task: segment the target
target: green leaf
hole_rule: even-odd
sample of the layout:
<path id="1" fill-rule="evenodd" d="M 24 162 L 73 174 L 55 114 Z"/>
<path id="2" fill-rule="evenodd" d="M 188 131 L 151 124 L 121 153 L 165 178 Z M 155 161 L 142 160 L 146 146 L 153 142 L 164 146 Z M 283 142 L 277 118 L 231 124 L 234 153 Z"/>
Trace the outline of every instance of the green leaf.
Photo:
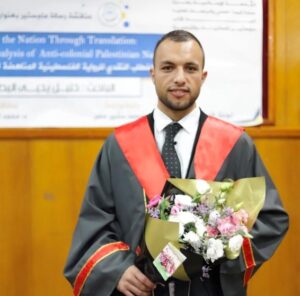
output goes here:
<path id="1" fill-rule="evenodd" d="M 160 204 L 160 214 L 161 220 L 168 220 L 168 210 L 170 206 L 170 202 L 166 199 L 164 199 Z"/>

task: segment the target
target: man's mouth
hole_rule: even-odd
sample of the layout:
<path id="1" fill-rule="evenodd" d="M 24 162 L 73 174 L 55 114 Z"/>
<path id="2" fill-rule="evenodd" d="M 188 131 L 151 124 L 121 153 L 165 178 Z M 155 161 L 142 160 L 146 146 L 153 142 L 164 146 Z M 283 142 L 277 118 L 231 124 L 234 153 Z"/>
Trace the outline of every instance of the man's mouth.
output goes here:
<path id="1" fill-rule="evenodd" d="M 186 88 L 170 88 L 169 91 L 169 93 L 170 91 L 172 95 L 176 97 L 181 97 L 188 93 L 190 91 Z"/>

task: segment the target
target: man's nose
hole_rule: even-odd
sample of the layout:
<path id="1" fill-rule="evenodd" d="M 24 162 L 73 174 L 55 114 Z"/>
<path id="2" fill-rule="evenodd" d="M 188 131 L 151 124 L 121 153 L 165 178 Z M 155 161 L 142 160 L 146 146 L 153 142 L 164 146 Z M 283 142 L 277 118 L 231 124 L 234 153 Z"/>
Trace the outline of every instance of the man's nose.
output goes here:
<path id="1" fill-rule="evenodd" d="M 185 83 L 186 82 L 185 73 L 183 68 L 178 68 L 176 71 L 174 81 L 176 84 L 180 84 L 180 85 Z"/>

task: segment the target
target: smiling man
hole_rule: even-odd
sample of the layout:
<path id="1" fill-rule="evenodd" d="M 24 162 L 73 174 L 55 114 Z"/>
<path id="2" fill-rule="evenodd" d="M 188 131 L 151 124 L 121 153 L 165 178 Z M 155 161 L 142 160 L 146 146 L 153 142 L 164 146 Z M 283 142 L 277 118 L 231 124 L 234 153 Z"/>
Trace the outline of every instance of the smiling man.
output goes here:
<path id="1" fill-rule="evenodd" d="M 157 44 L 154 55 L 154 66 L 151 70 L 151 75 L 155 86 L 158 99 L 158 108 L 169 117 L 175 121 L 179 120 L 192 111 L 196 107 L 195 103 L 199 95 L 201 87 L 205 80 L 208 73 L 204 69 L 204 52 L 200 43 L 194 39 L 187 40 L 184 42 L 180 42 L 176 41 L 176 38 L 170 39 L 166 38 Z"/>
<path id="2" fill-rule="evenodd" d="M 158 104 L 152 113 L 135 121 L 117 128 L 104 144 L 93 168 L 82 206 L 65 270 L 65 275 L 73 286 L 74 295 L 99 295 L 103 296 L 116 295 L 195 296 L 210 295 L 239 296 L 246 295 L 247 283 L 253 274 L 276 250 L 288 228 L 288 217 L 282 206 L 278 193 L 261 160 L 251 139 L 240 128 L 205 114 L 196 104 L 202 86 L 207 76 L 204 66 L 205 57 L 202 46 L 195 36 L 186 31 L 178 30 L 165 34 L 156 45 L 151 75 L 157 93 Z M 233 260 L 225 260 L 211 268 L 210 278 L 203 281 L 197 276 L 187 283 L 171 278 L 163 287 L 152 282 L 134 265 L 139 252 L 139 245 L 143 236 L 145 217 L 145 196 L 150 199 L 162 193 L 166 181 L 170 176 L 221 181 L 229 178 L 235 180 L 248 177 L 264 176 L 266 180 L 266 196 L 265 203 L 251 232 L 253 239 L 244 241 L 243 254 Z"/>

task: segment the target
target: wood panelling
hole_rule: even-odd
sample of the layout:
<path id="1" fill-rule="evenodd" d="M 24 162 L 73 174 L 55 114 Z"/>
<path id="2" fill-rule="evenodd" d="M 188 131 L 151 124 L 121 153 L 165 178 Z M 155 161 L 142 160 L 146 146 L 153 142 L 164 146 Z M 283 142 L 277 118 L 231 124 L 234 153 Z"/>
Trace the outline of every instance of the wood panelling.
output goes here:
<path id="1" fill-rule="evenodd" d="M 1 131 L 0 151 L 0 294 L 8 296 L 33 296 L 72 295 L 72 290 L 62 274 L 64 266 L 88 177 L 98 151 L 111 129 L 91 129 L 89 133 L 79 129 L 75 131 L 63 131 L 48 130 L 46 138 L 43 130 L 12 130 Z M 300 45 L 299 29 L 300 13 L 300 0 L 273 1 L 271 23 L 273 27 L 271 37 L 273 51 L 270 56 L 272 64 L 270 68 L 272 75 L 269 92 L 273 99 L 274 117 L 274 126 L 246 129 L 254 138 L 259 151 L 267 167 L 281 194 L 283 202 L 290 215 L 290 229 L 285 240 L 272 259 L 261 268 L 250 282 L 249 289 L 249 296 L 265 295 L 276 296 L 285 295 L 289 296 L 300 295 L 300 260 L 298 255 L 300 247 L 299 237 L 300 229 L 299 207 L 300 203 L 298 186 L 300 177 L 300 89 L 299 85 L 300 69 L 299 51 Z"/>
<path id="2" fill-rule="evenodd" d="M 71 295 L 70 287 L 62 276 L 63 268 L 71 241 L 71 236 L 73 232 L 89 174 L 96 156 L 102 143 L 100 140 L 90 141 L 40 140 L 36 141 L 20 140 L 16 141 L 0 141 L 0 148 L 1 211 L 0 220 L 1 229 L 0 236 L 0 294 L 5 291 L 5 295 L 12 296 L 22 295 L 26 296 L 55 295 Z"/>
<path id="3" fill-rule="evenodd" d="M 23 291 L 27 291 L 29 284 L 31 269 L 29 268 L 30 264 L 30 256 L 34 251 L 32 247 L 31 233 L 31 222 L 32 216 L 30 187 L 28 186 L 30 182 L 30 176 L 28 173 L 30 148 L 27 142 L 8 141 L 0 143 L 0 210 L 1 208 L 0 220 L 0 291 L 8 292 L 9 295 L 22 295 Z"/>
<path id="4" fill-rule="evenodd" d="M 276 125 L 279 126 L 283 125 L 286 126 L 300 127 L 300 90 L 299 86 L 300 68 L 300 56 L 299 52 L 300 44 L 299 30 L 300 26 L 300 1 L 296 0 L 284 0 L 282 1 L 274 1 L 274 13 L 275 17 L 274 24 L 274 33 L 275 52 L 274 69 L 275 73 L 274 85 L 270 85 L 275 91 Z"/>
<path id="5" fill-rule="evenodd" d="M 300 196 L 298 187 L 300 174 L 300 138 L 296 139 L 260 139 L 254 140 L 268 170 L 280 193 L 283 203 L 289 214 L 290 218 L 290 227 L 287 235 L 282 244 L 272 259 L 261 268 L 250 282 L 249 291 L 249 296 L 264 295 L 268 296 L 279 295 L 290 295 L 288 296 L 300 295 L 300 272 L 299 268 L 300 264 L 300 257 L 297 255 L 299 247 L 300 220 L 299 218 Z"/>
<path id="6" fill-rule="evenodd" d="M 67 295 L 68 289 L 63 289 L 66 284 L 62 276 L 63 266 L 70 243 L 73 230 L 81 202 L 81 198 L 83 194 L 88 175 L 97 152 L 99 148 L 99 142 L 92 145 L 87 142 L 54 141 L 43 140 L 31 142 L 31 149 L 32 154 L 30 170 L 32 178 L 31 179 L 32 197 L 34 201 L 31 206 L 32 208 L 32 240 L 34 252 L 31 257 L 32 269 L 32 280 L 34 284 L 34 288 L 29 295 L 45 295 L 45 291 L 51 291 L 52 295 Z"/>
<path id="7" fill-rule="evenodd" d="M 286 100 L 288 119 L 288 124 L 291 126 L 300 126 L 300 89 L 299 85 L 300 81 L 300 56 L 299 52 L 300 46 L 300 40 L 299 36 L 300 30 L 300 18 L 299 14 L 300 8 L 300 1 L 294 0 L 286 6 L 286 31 L 287 33 L 285 41 L 286 45 L 286 97 L 282 99 Z"/>

